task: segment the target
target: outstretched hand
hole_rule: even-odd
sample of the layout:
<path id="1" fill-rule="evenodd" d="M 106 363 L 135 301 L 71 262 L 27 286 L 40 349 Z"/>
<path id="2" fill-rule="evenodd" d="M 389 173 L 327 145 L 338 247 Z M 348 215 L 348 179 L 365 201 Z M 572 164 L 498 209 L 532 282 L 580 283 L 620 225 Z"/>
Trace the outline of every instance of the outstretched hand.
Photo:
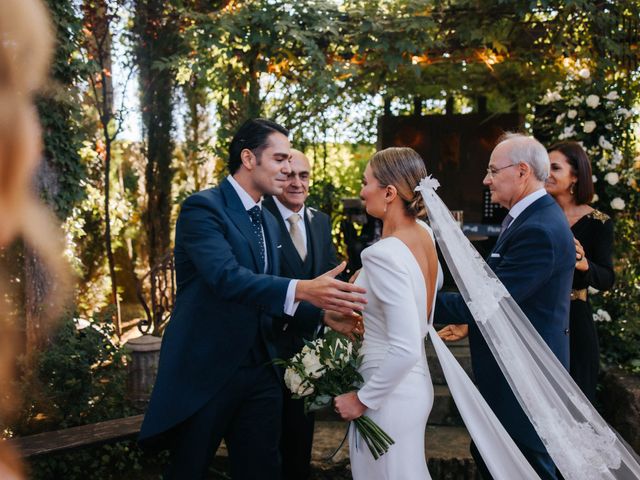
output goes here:
<path id="1" fill-rule="evenodd" d="M 437 332 L 440 338 L 446 341 L 457 341 L 468 337 L 469 329 L 468 325 L 458 325 L 452 324 L 446 326 Z"/>
<path id="2" fill-rule="evenodd" d="M 296 287 L 295 298 L 296 301 L 306 301 L 320 308 L 333 311 L 341 314 L 345 316 L 360 317 L 354 312 L 362 311 L 367 301 L 361 294 L 367 293 L 365 289 L 356 285 L 340 281 L 334 278 L 344 270 L 347 263 L 343 261 L 341 264 L 326 273 L 311 280 L 299 280 Z"/>

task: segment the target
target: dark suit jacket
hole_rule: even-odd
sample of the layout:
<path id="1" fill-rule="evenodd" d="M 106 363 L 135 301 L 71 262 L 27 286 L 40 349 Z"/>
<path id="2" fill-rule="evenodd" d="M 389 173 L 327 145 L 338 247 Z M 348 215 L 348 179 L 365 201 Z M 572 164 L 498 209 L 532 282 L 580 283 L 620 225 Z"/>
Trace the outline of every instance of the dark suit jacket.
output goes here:
<path id="1" fill-rule="evenodd" d="M 229 182 L 225 179 L 219 187 L 199 192 L 191 196 L 183 203 L 176 227 L 175 256 L 177 283 L 176 303 L 169 323 L 163 337 L 157 378 L 141 430 L 140 439 L 143 443 L 168 430 L 193 414 L 212 398 L 224 395 L 224 389 L 261 334 L 271 358 L 278 357 L 272 339 L 272 316 L 282 316 L 289 280 L 261 273 L 258 241 L 252 230 L 250 219 L 240 199 Z M 280 268 L 279 241 L 280 233 L 277 222 L 269 212 L 263 209 L 263 222 L 270 272 L 277 274 Z"/>
<path id="2" fill-rule="evenodd" d="M 552 197 L 545 195 L 526 208 L 512 223 L 499 240 L 488 258 L 487 262 L 558 359 L 568 368 L 569 359 L 569 302 L 573 271 L 575 267 L 575 249 L 572 235 L 565 215 Z M 470 327 L 469 336 L 473 369 L 478 388 L 506 429 L 515 440 L 534 450 L 543 452 L 544 448 L 532 425 L 519 405 L 461 296 L 456 293 L 439 293 L 435 310 L 437 323 L 468 323 Z"/>
<path id="3" fill-rule="evenodd" d="M 284 220 L 272 198 L 266 198 L 263 202 L 264 207 L 274 215 L 278 222 L 281 233 L 281 273 L 284 277 L 300 279 L 312 279 L 335 267 L 338 263 L 331 233 L 331 224 L 329 216 L 306 205 L 304 218 L 307 238 L 307 256 L 310 262 L 310 270 L 305 270 L 303 263 L 292 241 Z M 303 339 L 312 340 L 320 323 L 321 317 L 320 309 L 307 302 L 301 302 L 293 318 L 283 319 L 276 323 L 275 341 L 281 358 L 289 358 L 302 349 L 304 345 Z"/>

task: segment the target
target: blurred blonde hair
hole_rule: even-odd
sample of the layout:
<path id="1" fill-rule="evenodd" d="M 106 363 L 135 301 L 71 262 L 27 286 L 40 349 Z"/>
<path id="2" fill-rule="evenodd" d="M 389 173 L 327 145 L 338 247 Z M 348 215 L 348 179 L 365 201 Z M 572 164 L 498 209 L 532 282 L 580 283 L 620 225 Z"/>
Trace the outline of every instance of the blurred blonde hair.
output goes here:
<path id="1" fill-rule="evenodd" d="M 21 238 L 45 265 L 49 278 L 55 281 L 55 287 L 47 292 L 47 298 L 41 308 L 48 318 L 54 318 L 60 309 L 69 285 L 68 268 L 63 258 L 62 237 L 53 215 L 37 198 L 33 190 L 33 179 L 41 154 L 41 134 L 33 99 L 34 95 L 46 82 L 53 48 L 54 36 L 47 10 L 39 0 L 0 0 L 0 248 L 7 247 L 17 236 Z M 8 307 L 4 304 L 0 311 L 0 407 L 0 416 L 5 420 L 14 412 L 18 402 L 12 388 L 15 371 L 15 356 L 20 343 L 17 328 L 8 318 Z M 12 472 L 15 479 L 24 476 L 20 463 L 4 443 L 0 441 L 0 470 L 7 479 Z M 7 297 L 6 281 L 0 277 L 0 295 Z"/>
<path id="2" fill-rule="evenodd" d="M 408 147 L 390 147 L 375 153 L 369 163 L 373 176 L 377 179 L 381 186 L 393 185 L 396 189 L 399 197 L 403 200 L 407 213 L 416 218 L 426 218 L 426 211 L 422 196 L 419 192 L 415 192 L 415 188 L 422 178 L 426 177 L 427 173 L 425 162 L 416 151 Z"/>

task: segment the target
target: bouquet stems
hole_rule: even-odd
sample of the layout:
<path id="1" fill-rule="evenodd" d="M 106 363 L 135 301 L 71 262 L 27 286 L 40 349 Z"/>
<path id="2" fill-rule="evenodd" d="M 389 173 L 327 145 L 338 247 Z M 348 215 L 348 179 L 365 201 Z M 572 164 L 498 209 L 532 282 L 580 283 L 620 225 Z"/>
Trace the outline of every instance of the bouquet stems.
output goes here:
<path id="1" fill-rule="evenodd" d="M 393 439 L 385 432 L 372 420 L 366 416 L 361 416 L 354 420 L 354 423 L 360 435 L 364 440 L 375 460 L 388 451 L 389 447 L 395 443 Z"/>

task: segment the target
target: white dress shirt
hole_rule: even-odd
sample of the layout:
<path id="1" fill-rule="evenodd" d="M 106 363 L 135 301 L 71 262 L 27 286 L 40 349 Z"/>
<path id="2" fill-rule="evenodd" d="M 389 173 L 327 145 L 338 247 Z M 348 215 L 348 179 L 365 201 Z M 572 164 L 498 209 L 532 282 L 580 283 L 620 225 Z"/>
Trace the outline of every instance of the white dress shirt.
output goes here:
<path id="1" fill-rule="evenodd" d="M 244 207 L 247 211 L 257 205 L 262 209 L 262 197 L 257 203 L 253 199 L 235 179 L 230 174 L 227 179 L 238 195 Z M 283 309 L 285 314 L 292 316 L 294 315 L 300 302 L 295 302 L 295 292 L 298 280 L 293 278 L 289 283 Z M 265 248 L 265 262 L 264 271 L 266 271 L 268 267 L 268 250 L 266 242 L 266 238 L 263 227 L 262 232 Z"/>
<path id="2" fill-rule="evenodd" d="M 512 206 L 508 213 L 512 217 L 511 221 L 505 230 L 509 228 L 515 220 L 523 211 L 537 200 L 543 197 L 546 193 L 545 187 L 535 191 L 526 196 Z"/>

